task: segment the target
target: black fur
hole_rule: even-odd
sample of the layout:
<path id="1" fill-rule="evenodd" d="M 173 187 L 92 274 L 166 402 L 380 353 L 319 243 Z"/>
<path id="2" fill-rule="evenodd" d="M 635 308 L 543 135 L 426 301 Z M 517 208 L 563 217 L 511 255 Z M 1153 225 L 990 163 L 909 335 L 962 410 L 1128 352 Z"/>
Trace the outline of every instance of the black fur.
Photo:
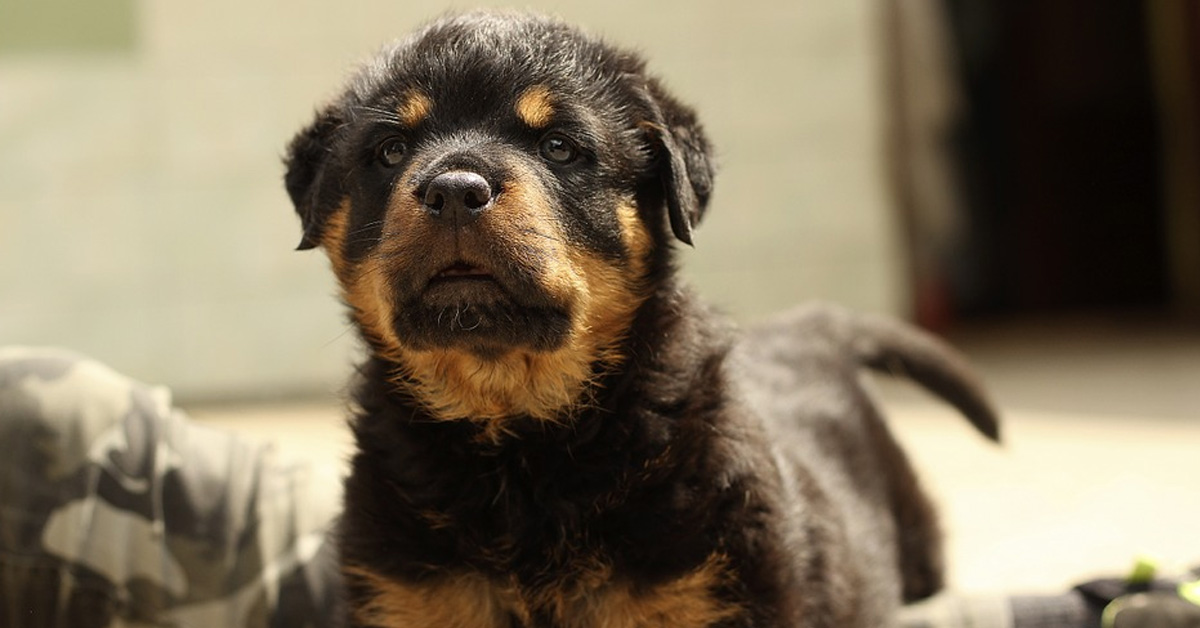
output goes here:
<path id="1" fill-rule="evenodd" d="M 997 435 L 995 415 L 968 371 L 947 347 L 909 328 L 827 307 L 803 309 L 739 336 L 680 287 L 673 277 L 672 238 L 688 243 L 708 204 L 713 179 L 708 144 L 694 112 L 669 95 L 638 58 L 556 21 L 522 14 L 472 13 L 444 18 L 381 53 L 290 145 L 286 183 L 304 227 L 303 249 L 316 245 L 336 204 L 350 198 L 349 237 L 338 253 L 350 261 L 364 257 L 386 235 L 377 224 L 394 184 L 373 162 L 380 139 L 394 134 L 396 99 L 415 86 L 429 93 L 436 107 L 407 137 L 409 154 L 467 155 L 486 162 L 525 165 L 551 193 L 570 244 L 627 265 L 612 210 L 622 195 L 633 197 L 653 240 L 645 278 L 648 296 L 623 334 L 621 368 L 596 368 L 593 386 L 557 423 L 511 416 L 503 439 L 480 439 L 487 425 L 471 420 L 439 420 L 395 381 L 393 359 L 374 343 L 353 392 L 356 451 L 347 485 L 340 545 L 344 561 L 403 583 L 427 583 L 455 574 L 474 573 L 533 592 L 575 583 L 597 559 L 611 568 L 612 578 L 645 592 L 688 573 L 716 552 L 728 557 L 729 577 L 714 584 L 713 596 L 741 610 L 713 625 L 733 627 L 886 626 L 899 603 L 932 594 L 941 584 L 940 548 L 934 512 L 857 376 L 861 366 L 902 367 L 962 408 L 988 437 Z M 494 113 L 530 84 L 545 84 L 568 98 L 558 124 L 580 139 L 587 161 L 564 168 L 535 165 L 539 136 Z M 499 156 L 480 156 L 468 148 L 476 137 L 504 138 Z M 553 625 L 549 608 L 531 608 L 527 625 Z M 350 588 L 350 608 L 365 604 L 370 592 L 357 583 Z M 415 324 L 400 331 L 446 343 Z M 534 341 L 496 331 L 505 346 Z M 419 310 L 397 298 L 402 316 Z"/>

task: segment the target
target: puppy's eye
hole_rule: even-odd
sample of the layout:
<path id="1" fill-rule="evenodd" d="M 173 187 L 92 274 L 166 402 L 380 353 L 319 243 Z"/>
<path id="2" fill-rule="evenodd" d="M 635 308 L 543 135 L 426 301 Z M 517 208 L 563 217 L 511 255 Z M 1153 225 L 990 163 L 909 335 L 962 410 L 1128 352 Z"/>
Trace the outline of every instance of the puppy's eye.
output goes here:
<path id="1" fill-rule="evenodd" d="M 381 143 L 377 151 L 377 159 L 383 166 L 392 167 L 399 165 L 402 161 L 405 155 L 407 147 L 403 141 L 398 138 L 390 138 Z"/>
<path id="2" fill-rule="evenodd" d="M 570 139 L 560 134 L 551 134 L 544 139 L 540 146 L 540 152 L 543 157 L 549 161 L 560 164 L 567 164 L 577 159 L 579 155 L 579 150 L 575 143 Z"/>

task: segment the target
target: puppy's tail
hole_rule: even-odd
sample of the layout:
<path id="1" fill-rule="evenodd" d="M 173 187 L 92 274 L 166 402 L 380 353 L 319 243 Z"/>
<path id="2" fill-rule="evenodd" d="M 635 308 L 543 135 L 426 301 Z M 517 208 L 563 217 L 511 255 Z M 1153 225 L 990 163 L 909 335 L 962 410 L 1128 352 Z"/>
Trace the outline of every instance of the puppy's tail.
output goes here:
<path id="1" fill-rule="evenodd" d="M 856 364 L 889 374 L 904 376 L 918 383 L 959 410 L 979 432 L 994 441 L 1000 441 L 1000 426 L 998 416 L 982 385 L 965 358 L 946 343 L 909 325 L 887 317 L 854 312 L 840 307 L 822 303 L 800 307 L 750 330 L 745 347 L 753 360 L 795 365 L 815 358 L 819 361 L 829 359 L 834 363 L 849 359 Z"/>
<path id="2" fill-rule="evenodd" d="M 998 416 L 982 384 L 963 355 L 941 340 L 916 328 L 882 316 L 844 312 L 849 326 L 846 340 L 861 364 L 880 372 L 908 377 L 949 403 L 963 414 L 978 431 L 993 441 L 1000 442 L 1000 424 Z"/>

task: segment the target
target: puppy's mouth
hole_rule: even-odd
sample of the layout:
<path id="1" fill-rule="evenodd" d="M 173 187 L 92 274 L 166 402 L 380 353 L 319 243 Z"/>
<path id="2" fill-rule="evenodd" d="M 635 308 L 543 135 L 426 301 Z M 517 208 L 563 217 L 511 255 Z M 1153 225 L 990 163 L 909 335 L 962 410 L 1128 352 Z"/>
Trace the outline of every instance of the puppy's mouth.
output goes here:
<path id="1" fill-rule="evenodd" d="M 474 263 L 460 260 L 443 267 L 429 279 L 424 292 L 427 297 L 444 303 L 446 299 L 463 303 L 468 303 L 482 299 L 491 301 L 502 296 L 507 292 L 503 283 L 491 269 Z"/>
<path id="2" fill-rule="evenodd" d="M 538 284 L 534 276 L 500 263 L 490 263 L 468 258 L 459 258 L 449 263 L 430 259 L 415 260 L 414 267 L 425 261 L 431 270 L 413 275 L 407 291 L 402 286 L 393 315 L 393 325 L 398 337 L 413 348 L 457 347 L 484 356 L 492 356 L 514 347 L 526 347 L 538 350 L 548 350 L 557 346 L 567 334 L 571 324 L 569 309 L 555 302 Z"/>
<path id="3" fill-rule="evenodd" d="M 422 293 L 422 299 L 426 304 L 441 307 L 463 307 L 471 305 L 480 306 L 511 300 L 512 296 L 505 284 L 494 270 L 481 264 L 460 259 L 441 268 L 430 277 Z"/>
<path id="4" fill-rule="evenodd" d="M 443 282 L 464 281 L 487 281 L 496 282 L 497 280 L 493 273 L 483 267 L 463 261 L 457 261 L 437 272 L 431 279 L 430 285 Z"/>

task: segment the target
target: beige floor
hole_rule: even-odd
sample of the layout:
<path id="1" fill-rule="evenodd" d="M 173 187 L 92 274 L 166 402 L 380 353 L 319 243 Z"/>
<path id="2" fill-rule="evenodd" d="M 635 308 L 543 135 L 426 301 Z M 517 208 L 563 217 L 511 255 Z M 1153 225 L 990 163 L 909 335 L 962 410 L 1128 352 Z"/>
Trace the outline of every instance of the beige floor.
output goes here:
<path id="1" fill-rule="evenodd" d="M 894 426 L 944 509 L 953 585 L 966 591 L 1057 591 L 1086 576 L 1124 571 L 1136 555 L 1148 554 L 1176 567 L 1200 564 L 1200 335 L 1193 330 L 1134 325 L 1113 327 L 1076 321 L 972 332 L 958 339 L 990 381 L 1005 415 L 1005 445 L 994 448 L 970 431 L 958 416 L 909 389 L 884 381 L 880 386 Z M 275 442 L 282 456 L 337 467 L 349 456 L 349 439 L 338 407 L 333 403 L 188 409 L 195 418 L 244 432 L 252 437 Z"/>

